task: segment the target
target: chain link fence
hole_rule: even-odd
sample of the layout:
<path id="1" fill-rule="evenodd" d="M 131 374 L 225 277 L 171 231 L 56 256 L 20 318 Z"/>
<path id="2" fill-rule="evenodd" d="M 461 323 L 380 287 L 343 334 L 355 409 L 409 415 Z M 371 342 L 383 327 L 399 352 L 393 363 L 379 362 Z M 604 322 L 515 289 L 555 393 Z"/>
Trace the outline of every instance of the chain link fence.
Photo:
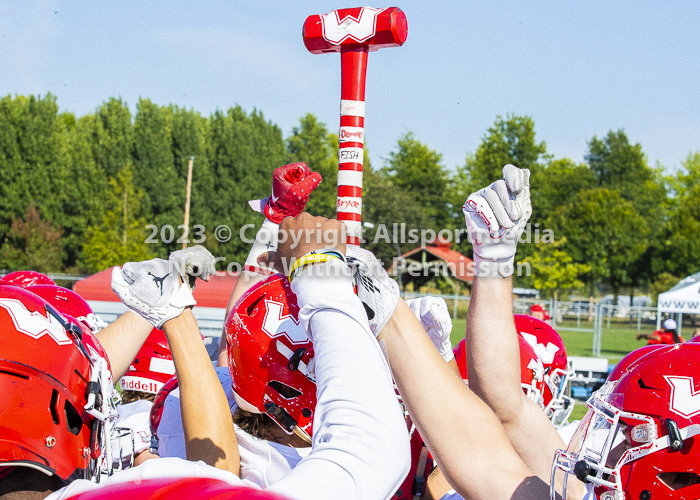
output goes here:
<path id="1" fill-rule="evenodd" d="M 559 301 L 552 299 L 531 299 L 517 298 L 512 302 L 515 314 L 529 314 L 532 306 L 539 303 L 551 316 L 549 322 L 562 336 L 570 356 L 604 357 L 614 364 L 625 355 L 638 347 L 646 344 L 646 339 L 636 337 L 653 333 L 657 328 L 657 311 L 655 307 L 614 305 L 608 303 L 585 300 L 575 301 Z M 404 300 L 430 295 L 442 297 L 446 302 L 454 321 L 453 342 L 459 341 L 464 336 L 464 324 L 466 320 L 470 301 L 470 296 L 441 294 L 443 295 L 404 292 Z"/>

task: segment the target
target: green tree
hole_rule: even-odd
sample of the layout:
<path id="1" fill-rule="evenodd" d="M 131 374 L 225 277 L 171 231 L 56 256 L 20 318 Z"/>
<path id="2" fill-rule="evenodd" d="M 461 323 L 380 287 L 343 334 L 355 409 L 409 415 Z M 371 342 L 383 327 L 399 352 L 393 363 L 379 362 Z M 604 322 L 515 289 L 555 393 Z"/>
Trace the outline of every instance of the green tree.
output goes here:
<path id="1" fill-rule="evenodd" d="M 170 225 L 174 227 L 183 222 L 184 216 L 185 187 L 183 180 L 176 169 L 172 146 L 172 129 L 173 115 L 172 108 L 159 106 L 146 99 L 141 98 L 138 103 L 134 126 L 135 147 L 134 162 L 134 180 L 144 193 L 143 208 L 150 222 L 159 227 Z M 158 246 L 159 256 L 164 257 L 177 247 L 176 239 L 168 243 L 164 242 Z"/>
<path id="2" fill-rule="evenodd" d="M 574 262 L 588 265 L 592 268 L 585 277 L 588 284 L 592 287 L 595 283 L 602 282 L 608 284 L 617 296 L 621 287 L 629 285 L 632 281 L 631 271 L 634 263 L 644 252 L 648 243 L 649 229 L 644 218 L 638 212 L 632 203 L 623 199 L 618 192 L 600 188 L 580 192 L 569 205 L 559 207 L 547 221 L 547 226 L 552 228 L 557 237 L 566 237 L 567 241 L 563 250 L 572 257 Z"/>
<path id="3" fill-rule="evenodd" d="M 584 164 L 577 164 L 567 158 L 550 161 L 540 169 L 535 169 L 535 173 L 531 177 L 531 192 L 533 208 L 533 214 L 531 222 L 543 224 L 546 219 L 555 211 L 557 207 L 569 204 L 579 192 L 595 187 L 595 179 L 593 171 Z"/>
<path id="4" fill-rule="evenodd" d="M 401 188 L 412 196 L 423 208 L 424 212 L 428 219 L 439 225 L 445 225 L 451 218 L 446 192 L 448 187 L 449 175 L 441 163 L 443 156 L 416 139 L 412 133 L 408 132 L 399 139 L 397 150 L 390 153 L 387 164 L 383 170 L 384 175 L 393 185 Z"/>
<path id="5" fill-rule="evenodd" d="M 115 179 L 110 180 L 111 190 L 107 192 L 105 203 L 106 211 L 101 225 L 90 227 L 86 234 L 86 241 L 83 251 L 84 260 L 82 264 L 84 268 L 90 271 L 98 271 L 130 261 L 146 260 L 155 257 L 155 246 L 146 242 L 151 232 L 146 228 L 148 221 L 142 216 L 141 205 L 144 197 L 142 193 L 135 189 L 131 165 L 126 165 Z M 159 240 L 159 234 L 154 237 Z"/>
<path id="6" fill-rule="evenodd" d="M 60 236 L 61 232 L 48 221 L 41 219 L 40 211 L 32 204 L 28 209 L 24 219 L 15 218 L 12 222 L 11 227 L 6 237 L 1 250 L 4 268 L 12 270 L 33 270 L 46 273 L 60 271 L 62 266 Z"/>
<path id="7" fill-rule="evenodd" d="M 666 272 L 661 272 L 663 273 L 658 274 L 657 278 L 655 282 L 650 285 L 649 291 L 653 298 L 655 304 L 658 302 L 658 295 L 665 292 L 669 290 L 679 282 L 682 279 L 671 274 Z"/>
<path id="8" fill-rule="evenodd" d="M 109 187 L 108 178 L 95 160 L 93 152 L 93 135 L 96 119 L 94 115 L 88 115 L 74 121 L 68 132 L 65 146 L 67 152 L 65 166 L 57 172 L 55 182 L 63 187 L 50 195 L 59 201 L 61 209 L 54 214 L 53 219 L 62 229 L 62 244 L 65 270 L 74 268 L 81 259 L 82 249 L 88 228 L 101 222 L 104 209 L 104 197 Z M 64 118 L 72 118 L 72 115 L 63 114 Z"/>
<path id="9" fill-rule="evenodd" d="M 208 157 L 212 172 L 216 181 L 214 194 L 209 203 L 215 218 L 215 225 L 226 224 L 231 228 L 234 236 L 230 241 L 219 243 L 216 250 L 218 255 L 227 258 L 228 262 L 243 262 L 249 250 L 249 245 L 238 238 L 239 230 L 246 224 L 253 224 L 258 227 L 262 221 L 260 215 L 249 209 L 248 200 L 268 196 L 270 192 L 271 176 L 274 169 L 285 164 L 287 153 L 280 128 L 270 122 L 265 121 L 263 114 L 255 110 L 248 116 L 241 107 L 237 106 L 226 113 L 217 110 L 210 118 L 209 152 Z M 249 231 L 246 236 L 253 237 L 255 232 Z M 208 236 L 211 240 L 212 233 L 208 231 Z"/>
<path id="10" fill-rule="evenodd" d="M 654 243 L 658 238 L 668 212 L 668 204 L 665 180 L 660 167 L 655 169 L 648 166 L 646 157 L 640 144 L 632 144 L 623 130 L 611 131 L 601 139 L 594 137 L 588 144 L 588 152 L 585 158 L 591 169 L 595 174 L 597 187 L 616 191 L 626 200 L 632 203 L 645 220 L 649 230 L 649 239 L 652 244 L 648 248 L 639 258 L 629 264 L 629 285 L 634 288 L 651 282 L 655 279 L 654 268 L 652 261 Z"/>
<path id="11" fill-rule="evenodd" d="M 380 172 L 370 171 L 365 172 L 365 190 L 363 198 L 363 219 L 374 227 L 365 227 L 363 236 L 366 242 L 363 246 L 373 252 L 388 270 L 394 258 L 398 256 L 398 252 L 404 253 L 418 246 L 419 243 L 396 241 L 393 232 L 395 223 L 399 229 L 403 223 L 407 234 L 410 229 L 422 230 L 435 227 L 428 217 L 424 208 L 409 192 L 402 188 L 394 185 Z"/>
<path id="12" fill-rule="evenodd" d="M 536 175 L 542 160 L 547 158 L 546 145 L 545 141 L 537 142 L 532 118 L 525 116 L 508 115 L 505 119 L 498 115 L 494 124 L 487 132 L 474 155 L 468 155 L 463 170 L 468 183 L 467 189 L 469 193 L 486 186 L 495 181 L 502 178 L 502 170 L 503 166 L 510 163 L 520 168 L 530 169 L 532 175 Z"/>
<path id="13" fill-rule="evenodd" d="M 195 157 L 193 168 L 190 216 L 189 220 L 190 230 L 189 242 L 199 239 L 193 226 L 198 225 L 214 229 L 215 225 L 215 216 L 211 206 L 211 200 L 215 197 L 217 180 L 213 174 L 208 155 L 209 151 L 207 139 L 210 132 L 208 120 L 193 110 L 187 110 L 173 106 L 172 127 L 172 152 L 174 160 L 174 167 L 177 171 L 182 207 L 173 213 L 176 220 L 178 216 L 184 217 L 184 206 L 186 194 L 186 184 L 188 164 L 191 157 Z M 216 251 L 216 241 L 213 237 L 203 243 L 212 251 Z M 178 236 L 168 249 L 177 250 L 180 246 L 176 240 L 182 235 L 182 231 L 178 230 Z M 182 217 L 173 227 L 184 223 Z"/>
<path id="14" fill-rule="evenodd" d="M 563 291 L 582 288 L 585 284 L 577 278 L 582 275 L 591 271 L 591 267 L 585 264 L 573 263 L 573 258 L 562 249 L 566 243 L 566 237 L 554 243 L 539 243 L 535 252 L 530 256 L 524 259 L 523 263 L 529 264 L 532 274 L 529 280 L 534 288 L 541 291 L 546 295 L 551 292 L 555 299 L 559 299 L 559 293 Z"/>
<path id="15" fill-rule="evenodd" d="M 700 151 L 693 152 L 689 153 L 687 158 L 682 163 L 682 169 L 677 172 L 675 178 L 671 178 L 670 181 L 672 187 L 676 193 L 677 196 L 681 197 L 689 195 L 700 186 Z"/>
<path id="16" fill-rule="evenodd" d="M 39 208 L 45 219 L 51 222 L 63 211 L 60 194 L 65 187 L 64 183 L 65 177 L 62 173 L 67 163 L 66 137 L 67 121 L 58 115 L 58 107 L 54 96 L 48 94 L 44 96 L 14 97 L 6 96 L 0 100 L 0 182 L 0 240 L 4 239 L 14 219 L 24 217 L 31 204 Z"/>
<path id="17" fill-rule="evenodd" d="M 650 258 L 653 274 L 666 272 L 676 276 L 685 276 L 700 271 L 700 206 L 700 153 L 690 154 L 683 163 L 683 167 L 670 182 L 676 192 L 670 214 L 666 219 L 658 235 L 654 240 Z"/>
<path id="18" fill-rule="evenodd" d="M 502 169 L 507 164 L 513 164 L 520 168 L 527 168 L 531 171 L 532 182 L 533 224 L 543 221 L 538 214 L 539 205 L 537 188 L 542 179 L 541 171 L 543 162 L 549 159 L 546 150 L 546 142 L 537 142 L 533 119 L 527 116 L 507 115 L 505 119 L 498 115 L 494 125 L 488 129 L 475 153 L 467 155 L 465 164 L 459 167 L 451 180 L 448 197 L 452 212 L 453 227 L 463 227 L 462 205 L 471 193 L 486 186 L 502 178 Z M 518 258 L 522 259 L 534 251 L 534 245 L 523 243 L 518 247 Z M 463 238 L 458 250 L 470 254 L 472 250 L 467 238 Z"/>
<path id="19" fill-rule="evenodd" d="M 609 131 L 605 138 L 599 139 L 595 135 L 588 145 L 588 151 L 585 158 L 591 169 L 595 174 L 597 186 L 619 192 L 624 199 L 633 203 L 637 209 L 645 218 L 652 231 L 658 230 L 662 222 L 665 206 L 666 192 L 665 183 L 661 173 L 661 169 L 653 169 L 648 166 L 645 155 L 642 150 L 641 144 L 631 144 L 623 130 Z"/>
<path id="20" fill-rule="evenodd" d="M 110 178 L 116 177 L 123 168 L 133 159 L 135 145 L 134 132 L 134 126 L 131 113 L 126 103 L 120 98 L 110 98 L 96 110 L 92 135 L 93 151 L 96 163 L 103 172 Z"/>

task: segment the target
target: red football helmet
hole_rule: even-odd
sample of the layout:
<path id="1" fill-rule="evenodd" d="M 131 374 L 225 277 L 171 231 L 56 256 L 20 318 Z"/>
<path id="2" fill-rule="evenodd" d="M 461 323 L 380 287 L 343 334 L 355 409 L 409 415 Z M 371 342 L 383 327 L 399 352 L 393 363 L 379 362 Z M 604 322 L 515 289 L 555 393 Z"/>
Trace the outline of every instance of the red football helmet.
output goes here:
<path id="1" fill-rule="evenodd" d="M 153 328 L 150 334 L 125 374 L 119 381 L 121 390 L 137 391 L 156 395 L 161 388 L 175 373 L 175 369 L 170 349 L 164 331 Z"/>
<path id="2" fill-rule="evenodd" d="M 314 371 L 314 354 L 313 345 L 298 320 L 299 306 L 286 277 L 277 273 L 259 283 L 242 296 L 227 318 L 224 327 L 228 343 L 228 365 L 232 377 L 235 400 L 241 409 L 254 413 L 265 413 L 289 434 L 296 434 L 311 443 L 313 416 L 316 404 L 316 387 Z"/>
<path id="3" fill-rule="evenodd" d="M 69 289 L 55 285 L 44 284 L 25 287 L 48 302 L 62 314 L 71 316 L 82 322 L 94 333 L 95 333 L 108 325 L 98 316 L 93 311 L 89 305 L 81 296 Z"/>
<path id="4" fill-rule="evenodd" d="M 91 479 L 99 475 L 100 466 L 111 473 L 111 453 L 109 437 L 113 420 L 118 417 L 112 398 L 112 384 L 107 362 L 99 353 L 99 344 L 92 343 L 91 332 L 72 318 L 64 317 L 42 298 L 18 286 L 0 286 L 0 392 L 4 402 L 0 409 L 0 466 L 26 466 L 39 469 L 50 475 L 55 474 L 66 482 L 79 478 Z"/>
<path id="5" fill-rule="evenodd" d="M 542 396 L 545 387 L 544 376 L 544 368 L 533 348 L 520 336 L 518 336 L 520 355 L 521 377 L 521 385 L 527 397 L 537 403 L 540 407 L 544 408 Z M 468 383 L 467 373 L 468 375 L 466 342 L 464 338 L 459 343 L 453 350 L 460 373 L 464 381 Z"/>
<path id="6" fill-rule="evenodd" d="M 56 285 L 56 283 L 47 276 L 41 273 L 27 270 L 28 271 L 17 271 L 9 273 L 2 278 L 5 281 L 16 286 L 23 288 L 38 285 Z"/>
<path id="7" fill-rule="evenodd" d="M 184 478 L 167 478 L 145 479 L 139 478 L 133 481 L 125 482 L 125 481 L 102 485 L 98 488 L 64 497 L 64 500 L 117 500 L 125 498 L 132 500 L 168 500 L 185 498 L 189 500 L 210 500 L 215 499 L 238 500 L 290 500 L 286 497 L 255 488 L 251 488 L 243 486 L 233 486 L 227 482 L 212 478 L 194 477 Z"/>
<path id="8" fill-rule="evenodd" d="M 594 393 L 587 403 L 589 410 L 581 422 L 567 450 L 559 450 L 555 456 L 552 475 L 552 485 L 558 479 L 556 475 L 564 474 L 564 497 L 569 473 L 584 482 L 589 491 L 593 488 L 599 499 L 622 500 L 653 499 L 700 499 L 700 477 L 697 473 L 697 458 L 700 452 L 700 405 L 700 345 L 687 343 L 658 348 L 642 358 L 621 377 L 610 394 Z"/>
<path id="9" fill-rule="evenodd" d="M 565 425 L 574 407 L 574 400 L 566 394 L 570 378 L 576 374 L 569 364 L 565 346 L 560 336 L 550 325 L 545 322 L 530 316 L 515 314 L 514 318 L 516 329 L 519 335 L 532 347 L 544 366 L 544 387 L 542 398 L 545 412 L 556 428 Z"/>
<path id="10" fill-rule="evenodd" d="M 664 345 L 657 345 L 653 344 L 640 347 L 629 353 L 618 362 L 608 375 L 605 386 L 603 387 L 609 387 L 615 383 L 632 367 L 642 358 L 655 351 Z"/>

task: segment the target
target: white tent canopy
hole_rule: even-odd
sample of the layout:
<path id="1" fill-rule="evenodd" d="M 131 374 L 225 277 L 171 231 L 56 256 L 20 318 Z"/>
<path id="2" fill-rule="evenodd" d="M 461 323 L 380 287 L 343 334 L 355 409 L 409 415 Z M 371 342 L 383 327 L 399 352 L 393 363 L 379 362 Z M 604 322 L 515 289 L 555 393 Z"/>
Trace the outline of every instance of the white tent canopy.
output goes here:
<path id="1" fill-rule="evenodd" d="M 686 277 L 668 291 L 658 295 L 658 301 L 657 328 L 660 328 L 661 318 L 661 313 L 665 312 L 678 314 L 678 333 L 680 334 L 682 318 L 682 314 L 700 314 L 700 271 L 690 276 Z"/>

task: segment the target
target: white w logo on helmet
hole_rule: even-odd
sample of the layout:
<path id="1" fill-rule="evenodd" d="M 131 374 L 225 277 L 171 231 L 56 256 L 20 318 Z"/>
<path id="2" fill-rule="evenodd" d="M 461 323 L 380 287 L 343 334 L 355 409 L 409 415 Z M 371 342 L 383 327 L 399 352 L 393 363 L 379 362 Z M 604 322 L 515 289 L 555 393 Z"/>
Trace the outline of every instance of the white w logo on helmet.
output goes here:
<path id="1" fill-rule="evenodd" d="M 279 302 L 270 300 L 265 300 L 266 311 L 262 326 L 262 330 L 272 338 L 283 336 L 287 337 L 292 344 L 296 344 L 310 341 L 308 336 L 301 325 L 289 314 L 283 316 L 283 304 Z"/>
<path id="2" fill-rule="evenodd" d="M 38 311 L 30 312 L 21 301 L 16 299 L 2 298 L 0 301 L 0 307 L 4 308 L 8 313 L 17 331 L 33 338 L 38 339 L 47 333 L 57 344 L 62 345 L 70 344 L 72 342 L 70 338 L 63 327 L 56 318 L 50 315 L 45 316 Z"/>
<path id="3" fill-rule="evenodd" d="M 547 346 L 537 342 L 537 336 L 524 332 L 520 332 L 521 336 L 532 346 L 538 356 L 544 364 L 551 364 L 553 361 L 555 356 L 559 349 L 558 345 L 548 342 Z"/>
<path id="4" fill-rule="evenodd" d="M 700 391 L 694 390 L 694 381 L 692 377 L 676 376 L 663 376 L 671 387 L 670 410 L 684 417 L 688 418 L 700 414 Z"/>
<path id="5" fill-rule="evenodd" d="M 376 9 L 368 7 L 362 7 L 357 19 L 350 15 L 346 15 L 341 21 L 337 10 L 320 16 L 322 21 L 323 35 L 325 39 L 332 43 L 337 45 L 350 38 L 358 42 L 362 42 L 372 37 L 376 31 L 376 16 L 386 9 Z"/>

